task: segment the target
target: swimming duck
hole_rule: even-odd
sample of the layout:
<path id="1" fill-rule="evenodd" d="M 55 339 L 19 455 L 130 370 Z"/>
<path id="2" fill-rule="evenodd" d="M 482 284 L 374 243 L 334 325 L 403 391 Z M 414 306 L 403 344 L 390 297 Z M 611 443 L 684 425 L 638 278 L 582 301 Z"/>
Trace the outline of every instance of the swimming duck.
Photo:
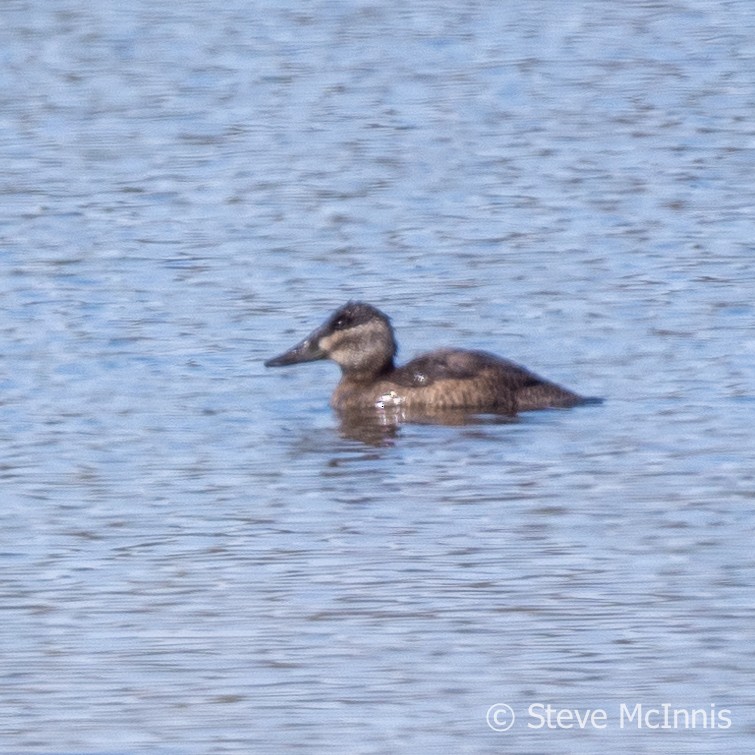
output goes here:
<path id="1" fill-rule="evenodd" d="M 513 415 L 518 412 L 538 409 L 570 407 L 592 401 L 541 377 L 513 362 L 483 351 L 445 348 L 418 356 L 401 367 L 394 364 L 397 346 L 390 320 L 382 311 L 367 303 L 351 301 L 338 309 L 318 328 L 292 348 L 265 362 L 265 366 L 275 367 L 330 358 L 341 367 L 342 377 L 331 399 L 331 405 L 340 412 L 397 407 L 410 411 L 425 410 L 463 410 Z"/>

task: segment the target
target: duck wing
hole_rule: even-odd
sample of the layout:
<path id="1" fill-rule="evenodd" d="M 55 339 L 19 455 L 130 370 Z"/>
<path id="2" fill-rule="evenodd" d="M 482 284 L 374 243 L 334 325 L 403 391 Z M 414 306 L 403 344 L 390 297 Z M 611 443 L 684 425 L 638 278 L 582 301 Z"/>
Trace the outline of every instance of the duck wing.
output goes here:
<path id="1" fill-rule="evenodd" d="M 441 349 L 417 357 L 393 372 L 390 379 L 404 387 L 418 387 L 429 386 L 441 380 L 469 380 L 483 378 L 494 378 L 501 386 L 513 391 L 544 382 L 541 378 L 518 364 L 483 351 L 452 349 Z"/>

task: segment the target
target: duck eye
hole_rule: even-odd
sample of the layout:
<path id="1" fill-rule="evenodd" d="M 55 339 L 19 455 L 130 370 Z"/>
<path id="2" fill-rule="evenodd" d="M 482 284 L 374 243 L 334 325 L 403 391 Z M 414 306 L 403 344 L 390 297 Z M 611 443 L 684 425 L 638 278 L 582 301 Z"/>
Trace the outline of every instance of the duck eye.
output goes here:
<path id="1" fill-rule="evenodd" d="M 334 321 L 333 328 L 336 330 L 341 330 L 345 329 L 349 327 L 351 323 L 349 318 L 345 316 L 340 316 Z"/>

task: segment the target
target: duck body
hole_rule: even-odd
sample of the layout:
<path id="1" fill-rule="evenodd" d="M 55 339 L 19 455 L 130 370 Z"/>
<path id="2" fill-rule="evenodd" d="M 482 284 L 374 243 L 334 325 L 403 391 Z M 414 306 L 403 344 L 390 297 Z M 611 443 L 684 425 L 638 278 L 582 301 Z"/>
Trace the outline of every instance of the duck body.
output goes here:
<path id="1" fill-rule="evenodd" d="M 362 376 L 344 374 L 333 395 L 331 405 L 339 410 L 398 407 L 411 411 L 420 409 L 429 410 L 466 409 L 511 414 L 533 409 L 575 406 L 583 401 L 581 397 L 555 384 L 545 380 L 517 364 L 486 352 L 450 348 L 437 350 L 417 357 L 406 364 L 365 380 Z"/>
<path id="2" fill-rule="evenodd" d="M 456 349 L 441 349 L 418 356 L 402 366 L 395 366 L 396 343 L 389 318 L 377 308 L 363 302 L 348 302 L 300 343 L 282 354 L 265 362 L 266 366 L 279 366 L 330 358 L 341 366 L 342 377 L 331 399 L 331 405 L 340 412 L 348 412 L 395 408 L 410 412 L 428 412 L 458 410 L 514 415 L 521 411 L 551 408 L 565 408 L 592 401 L 547 380 L 511 361 L 483 351 Z"/>

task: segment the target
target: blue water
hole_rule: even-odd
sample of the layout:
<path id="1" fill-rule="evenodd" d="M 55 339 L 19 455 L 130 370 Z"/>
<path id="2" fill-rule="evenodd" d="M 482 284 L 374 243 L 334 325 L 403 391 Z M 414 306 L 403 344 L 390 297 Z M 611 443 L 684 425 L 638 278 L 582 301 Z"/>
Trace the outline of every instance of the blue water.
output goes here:
<path id="1" fill-rule="evenodd" d="M 4 356 L 0 363 L 0 740 L 3 752 L 93 755 L 282 752 L 750 753 L 755 732 L 754 304 L 755 23 L 749 1 L 468 3 L 187 1 L 178 3 L 7 0 L 0 11 L 0 323 Z M 501 353 L 583 394 L 606 397 L 604 405 L 524 415 L 515 423 L 401 426 L 389 432 L 342 425 L 327 405 L 339 371 L 326 363 L 266 371 L 261 362 L 291 345 L 349 297 L 373 302 L 392 316 L 404 359 L 433 346 L 462 345 Z M 537 728 L 531 705 L 605 713 L 604 726 Z M 517 718 L 509 731 L 493 731 L 485 716 L 496 703 L 510 705 Z M 679 711 L 677 724 L 655 729 L 663 704 Z M 621 722 L 638 703 L 646 719 Z"/>

